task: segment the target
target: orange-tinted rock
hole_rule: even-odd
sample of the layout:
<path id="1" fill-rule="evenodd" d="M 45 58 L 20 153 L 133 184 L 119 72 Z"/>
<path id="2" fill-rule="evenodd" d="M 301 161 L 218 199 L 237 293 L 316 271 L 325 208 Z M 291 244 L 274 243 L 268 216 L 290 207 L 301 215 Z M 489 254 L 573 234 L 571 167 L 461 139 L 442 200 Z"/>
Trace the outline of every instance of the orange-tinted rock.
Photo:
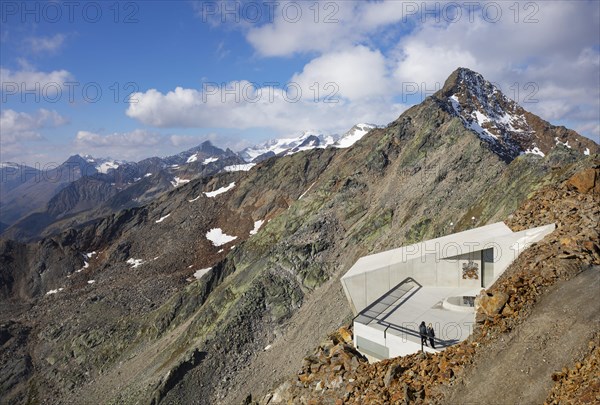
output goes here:
<path id="1" fill-rule="evenodd" d="M 567 181 L 567 185 L 575 189 L 581 193 L 587 193 L 592 190 L 595 190 L 596 192 L 600 191 L 600 185 L 598 179 L 600 177 L 598 171 L 592 168 L 590 168 L 579 172 L 574 175 Z"/>
<path id="2" fill-rule="evenodd" d="M 508 294 L 499 291 L 490 296 L 490 293 L 483 293 L 476 297 L 475 304 L 476 311 L 484 314 L 488 316 L 492 316 L 498 314 L 502 309 L 508 300 L 509 298 Z"/>

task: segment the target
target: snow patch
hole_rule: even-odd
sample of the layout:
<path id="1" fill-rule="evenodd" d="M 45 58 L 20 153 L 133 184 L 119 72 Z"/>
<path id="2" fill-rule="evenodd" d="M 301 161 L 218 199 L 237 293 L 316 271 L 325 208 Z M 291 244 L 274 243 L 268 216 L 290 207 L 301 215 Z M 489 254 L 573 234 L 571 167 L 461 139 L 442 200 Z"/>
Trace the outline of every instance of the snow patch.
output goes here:
<path id="1" fill-rule="evenodd" d="M 97 167 L 97 170 L 101 173 L 105 174 L 111 169 L 116 169 L 119 167 L 119 163 L 115 161 L 106 161 Z"/>
<path id="2" fill-rule="evenodd" d="M 131 265 L 131 268 L 136 268 L 143 264 L 144 263 L 142 259 L 129 258 L 126 262 L 127 264 Z"/>
<path id="3" fill-rule="evenodd" d="M 89 267 L 89 263 L 86 261 L 84 261 L 84 263 L 83 267 L 78 270 L 76 270 L 76 273 L 79 273 L 83 271 L 83 270 L 88 268 Z"/>
<path id="4" fill-rule="evenodd" d="M 205 197 L 213 198 L 217 196 L 230 190 L 235 187 L 235 182 L 233 182 L 228 185 L 229 186 L 222 187 L 214 191 L 210 192 L 205 192 L 203 193 L 207 196 Z"/>
<path id="5" fill-rule="evenodd" d="M 249 163 L 245 164 L 242 164 L 225 166 L 222 171 L 231 172 L 244 171 L 248 171 L 252 169 L 256 164 L 254 163 Z"/>
<path id="6" fill-rule="evenodd" d="M 144 177 L 148 177 L 152 176 L 152 173 L 148 173 L 144 175 Z"/>
<path id="7" fill-rule="evenodd" d="M 459 101 L 457 96 L 455 95 L 451 95 L 448 100 L 451 102 L 453 109 L 457 115 L 460 115 L 460 109 L 461 109 Z"/>
<path id="8" fill-rule="evenodd" d="M 208 157 L 210 158 L 206 158 L 202 163 L 204 165 L 206 165 L 217 161 L 220 159 L 217 157 Z"/>
<path id="9" fill-rule="evenodd" d="M 253 230 L 250 231 L 250 235 L 254 235 L 258 233 L 259 229 L 260 229 L 264 222 L 264 220 L 257 220 L 259 221 L 255 221 Z"/>
<path id="10" fill-rule="evenodd" d="M 197 161 L 198 157 L 198 154 L 195 154 L 191 156 L 187 159 L 186 163 L 191 163 Z"/>
<path id="11" fill-rule="evenodd" d="M 88 280 L 87 282 L 88 284 L 92 284 L 95 283 L 95 280 Z"/>
<path id="12" fill-rule="evenodd" d="M 588 156 L 590 155 L 590 151 L 589 148 L 586 148 L 583 153 L 584 155 Z"/>
<path id="13" fill-rule="evenodd" d="M 179 186 L 187 183 L 191 181 L 187 179 L 183 179 L 179 177 L 174 177 L 173 181 L 171 181 L 171 184 L 175 187 L 179 187 Z"/>
<path id="14" fill-rule="evenodd" d="M 200 279 L 212 269 L 213 268 L 208 268 L 204 269 L 201 269 L 194 272 L 194 277 L 199 280 Z"/>
<path id="15" fill-rule="evenodd" d="M 65 289 L 61 287 L 61 288 L 50 290 L 46 292 L 46 295 L 50 295 L 55 294 L 59 292 L 64 290 Z"/>
<path id="16" fill-rule="evenodd" d="M 565 142 L 564 143 L 559 140 L 558 137 L 555 137 L 556 144 L 557 146 L 560 145 L 564 146 L 570 149 L 571 149 L 571 147 L 568 140 Z"/>
<path id="17" fill-rule="evenodd" d="M 546 156 L 545 155 L 537 146 L 530 149 L 528 149 L 523 153 L 528 154 L 535 154 L 540 156 L 542 157 Z"/>
<path id="18" fill-rule="evenodd" d="M 226 234 L 219 228 L 213 228 L 206 233 L 206 238 L 212 242 L 214 246 L 221 246 L 226 244 L 238 238 L 235 236 L 231 236 Z"/>
<path id="19" fill-rule="evenodd" d="M 161 218 L 155 221 L 156 223 L 160 223 L 162 222 L 171 215 L 170 213 L 166 215 L 161 217 Z"/>
<path id="20" fill-rule="evenodd" d="M 188 200 L 190 203 L 193 202 L 197 201 L 200 197 L 200 196 L 197 197 L 191 200 Z"/>

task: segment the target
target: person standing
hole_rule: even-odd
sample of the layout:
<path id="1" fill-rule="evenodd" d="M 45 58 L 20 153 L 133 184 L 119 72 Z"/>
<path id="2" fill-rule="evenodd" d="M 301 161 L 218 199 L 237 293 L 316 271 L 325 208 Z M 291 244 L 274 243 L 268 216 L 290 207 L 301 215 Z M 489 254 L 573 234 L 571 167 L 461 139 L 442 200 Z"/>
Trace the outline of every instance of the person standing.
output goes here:
<path id="1" fill-rule="evenodd" d="M 435 349 L 434 339 L 435 337 L 435 333 L 431 322 L 429 324 L 426 331 L 430 341 L 431 347 Z"/>
<path id="2" fill-rule="evenodd" d="M 426 345 L 424 346 L 428 346 L 427 341 L 427 329 L 426 325 L 424 321 L 423 320 L 419 326 L 419 331 L 421 339 L 421 346 Z"/>

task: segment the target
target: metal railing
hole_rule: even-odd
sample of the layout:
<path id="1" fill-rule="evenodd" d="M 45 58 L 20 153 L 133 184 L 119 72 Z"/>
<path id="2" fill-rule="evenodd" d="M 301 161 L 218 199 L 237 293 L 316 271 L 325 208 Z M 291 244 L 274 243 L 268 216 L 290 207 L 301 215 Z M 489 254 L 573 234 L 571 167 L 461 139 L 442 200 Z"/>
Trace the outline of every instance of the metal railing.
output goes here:
<path id="1" fill-rule="evenodd" d="M 398 331 L 408 336 L 412 336 L 421 339 L 421 335 L 419 331 L 395 324 L 385 320 L 421 289 L 423 286 L 410 276 L 399 283 L 386 293 L 365 308 L 353 318 L 353 322 L 357 322 L 364 325 L 369 325 L 375 321 L 379 325 L 386 327 L 383 331 L 384 335 L 384 339 L 387 339 L 388 330 Z M 374 311 L 377 306 L 385 303 L 387 299 L 403 287 L 410 283 L 414 284 L 417 288 L 412 287 L 405 291 L 401 295 L 394 297 L 394 303 L 397 303 L 392 310 L 388 310 L 392 304 L 387 304 L 382 310 Z M 460 342 L 456 339 L 442 339 L 435 337 L 433 339 L 436 346 L 434 350 L 438 348 L 445 348 Z M 388 311 L 385 316 L 380 319 L 379 318 L 384 311 Z M 424 351 L 423 343 L 421 340 L 421 351 Z M 428 342 L 430 337 L 426 336 Z"/>

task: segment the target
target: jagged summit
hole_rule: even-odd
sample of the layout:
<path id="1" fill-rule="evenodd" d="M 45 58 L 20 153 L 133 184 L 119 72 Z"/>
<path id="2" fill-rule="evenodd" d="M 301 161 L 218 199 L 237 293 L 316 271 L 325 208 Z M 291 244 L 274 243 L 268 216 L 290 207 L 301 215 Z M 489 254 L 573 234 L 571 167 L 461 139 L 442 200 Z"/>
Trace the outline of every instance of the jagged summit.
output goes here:
<path id="1" fill-rule="evenodd" d="M 556 127 L 527 111 L 516 102 L 505 96 L 500 89 L 486 79 L 480 74 L 469 69 L 460 67 L 449 76 L 444 85 L 435 95 L 445 105 L 448 112 L 460 118 L 467 129 L 474 131 L 481 139 L 487 143 L 494 152 L 507 162 L 524 153 L 530 153 L 545 156 L 550 150 L 558 145 L 562 145 L 576 150 L 584 154 L 598 153 L 599 149 L 598 145 L 574 132 L 563 127 Z"/>

